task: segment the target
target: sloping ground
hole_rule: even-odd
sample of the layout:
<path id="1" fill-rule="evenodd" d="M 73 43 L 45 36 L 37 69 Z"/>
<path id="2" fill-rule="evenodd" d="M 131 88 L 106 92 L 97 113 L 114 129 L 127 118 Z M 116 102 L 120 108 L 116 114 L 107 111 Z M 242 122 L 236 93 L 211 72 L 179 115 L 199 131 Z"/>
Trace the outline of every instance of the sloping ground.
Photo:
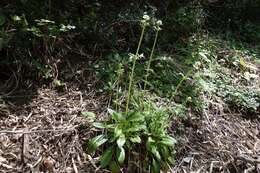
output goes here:
<path id="1" fill-rule="evenodd" d="M 245 119 L 239 114 L 225 113 L 215 110 L 214 113 L 205 112 L 200 123 L 196 124 L 196 128 L 186 128 L 186 133 L 185 137 L 181 137 L 182 145 L 178 153 L 180 157 L 177 162 L 177 165 L 174 167 L 173 172 L 191 172 L 202 173 L 207 172 L 211 173 L 216 172 L 228 172 L 232 173 L 239 172 L 260 172 L 260 123 L 259 119 Z"/>
<path id="2" fill-rule="evenodd" d="M 85 154 L 85 141 L 95 132 L 90 127 L 85 118 L 80 115 L 80 111 L 89 111 L 96 112 L 103 116 L 105 111 L 104 98 L 95 96 L 94 92 L 86 93 L 75 90 L 69 90 L 64 93 L 60 94 L 54 90 L 48 89 L 38 89 L 38 95 L 27 105 L 17 106 L 9 105 L 9 113 L 7 112 L 1 116 L 0 127 L 0 172 L 68 172 L 91 172 L 100 171 L 95 163 L 96 159 L 91 158 Z M 241 115 L 229 113 L 224 113 L 221 108 L 216 105 L 211 105 L 212 108 L 203 115 L 200 120 L 198 117 L 190 117 L 190 124 L 185 127 L 185 133 L 179 136 L 179 146 L 177 150 L 176 166 L 170 172 L 195 172 L 199 173 L 206 172 L 242 172 L 247 169 L 250 172 L 260 172 L 260 123 L 259 119 L 245 119 Z"/>
<path id="3" fill-rule="evenodd" d="M 53 172 L 57 173 L 100 172 L 106 172 L 98 167 L 98 158 L 92 158 L 86 154 L 86 143 L 88 139 L 94 135 L 95 131 L 88 122 L 80 113 L 83 111 L 95 112 L 99 119 L 106 116 L 107 98 L 102 96 L 97 96 L 95 90 L 80 90 L 81 87 L 72 87 L 68 85 L 64 92 L 58 92 L 54 87 L 48 88 L 39 88 L 32 98 L 26 103 L 21 104 L 27 96 L 20 95 L 19 97 L 11 96 L 12 102 L 5 100 L 5 103 L 0 97 L 0 172 L 6 173 L 21 172 Z M 178 140 L 176 159 L 176 165 L 168 172 L 175 173 L 184 173 L 188 172 L 205 173 L 203 172 L 216 173 L 221 172 L 225 173 L 260 172 L 260 122 L 259 117 L 245 116 L 241 113 L 235 113 L 227 108 L 222 107 L 226 105 L 220 101 L 216 102 L 212 101 L 205 96 L 205 103 L 208 103 L 207 108 L 200 117 L 194 115 L 190 111 L 188 121 L 184 123 L 184 129 L 181 125 L 173 126 L 173 133 L 178 132 L 175 136 Z M 96 81 L 84 76 L 84 66 L 81 61 L 76 69 L 63 68 L 66 72 L 60 73 L 68 83 L 73 83 L 72 78 L 75 78 L 86 86 Z M 252 117 L 248 120 L 244 117 Z M 246 89 L 250 90 L 251 85 Z M 252 81 L 257 86 L 257 82 Z M 31 93 L 26 90 L 26 94 Z M 13 101 L 21 102 L 19 104 Z M 66 79 L 67 75 L 70 79 Z M 236 75 L 234 79 L 238 79 Z"/>

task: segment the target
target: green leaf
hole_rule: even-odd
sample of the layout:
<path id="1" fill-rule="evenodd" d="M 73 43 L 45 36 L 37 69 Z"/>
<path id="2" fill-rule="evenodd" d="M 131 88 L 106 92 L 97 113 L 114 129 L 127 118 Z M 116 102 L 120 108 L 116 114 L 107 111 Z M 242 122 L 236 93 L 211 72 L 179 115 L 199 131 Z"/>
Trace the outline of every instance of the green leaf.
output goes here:
<path id="1" fill-rule="evenodd" d="M 90 121 L 88 122 L 94 122 L 96 117 L 95 113 L 86 111 L 82 112 L 81 111 L 81 115 L 85 117 Z"/>
<path id="2" fill-rule="evenodd" d="M 100 162 L 102 168 L 104 168 L 109 165 L 110 162 L 112 158 L 113 154 L 113 147 L 111 147 L 107 149 L 104 153 L 105 154 L 102 154 Z"/>
<path id="3" fill-rule="evenodd" d="M 163 145 L 165 146 L 160 146 L 160 152 L 162 156 L 164 159 L 165 160 L 167 160 L 170 156 L 170 152 L 167 146 Z"/>
<path id="4" fill-rule="evenodd" d="M 151 149 L 155 142 L 151 137 L 148 137 L 148 139 L 146 143 L 146 146 L 148 150 L 152 150 Z"/>
<path id="5" fill-rule="evenodd" d="M 5 21 L 5 17 L 2 15 L 0 15 L 0 26 L 4 25 Z"/>
<path id="6" fill-rule="evenodd" d="M 152 145 L 154 146 L 151 146 L 151 152 L 155 157 L 159 162 L 161 159 L 161 157 L 159 151 L 158 151 L 156 146 Z"/>
<path id="7" fill-rule="evenodd" d="M 119 147 L 117 150 L 117 159 L 120 164 L 123 164 L 125 159 L 125 151 L 123 147 Z"/>
<path id="8" fill-rule="evenodd" d="M 109 168 L 112 173 L 120 173 L 121 171 L 120 170 L 120 166 L 114 161 L 109 164 Z"/>
<path id="9" fill-rule="evenodd" d="M 141 138 L 138 136 L 133 136 L 135 137 L 131 137 L 130 140 L 131 142 L 136 143 L 141 143 Z"/>
<path id="10" fill-rule="evenodd" d="M 152 173 L 160 173 L 160 166 L 159 162 L 154 159 L 153 158 L 152 165 Z"/>
<path id="11" fill-rule="evenodd" d="M 108 139 L 105 138 L 105 135 L 101 135 L 97 136 L 92 139 L 88 142 L 88 151 L 91 153 L 95 151 L 98 147 L 105 143 Z"/>
<path id="12" fill-rule="evenodd" d="M 114 130 L 114 134 L 116 138 L 122 135 L 123 134 L 122 129 L 117 126 L 116 126 Z"/>
<path id="13" fill-rule="evenodd" d="M 128 115 L 127 120 L 133 122 L 140 121 L 144 120 L 144 116 L 140 113 L 134 112 L 132 113 L 131 113 Z"/>
<path id="14" fill-rule="evenodd" d="M 125 120 L 125 118 L 122 113 L 116 112 L 114 111 L 112 114 L 110 113 L 112 115 L 112 119 L 118 122 L 120 122 L 124 120 Z"/>
<path id="15" fill-rule="evenodd" d="M 126 141 L 125 137 L 126 136 L 122 134 L 117 140 L 117 144 L 119 148 L 123 147 Z"/>
<path id="16" fill-rule="evenodd" d="M 169 136 L 165 137 L 161 140 L 162 145 L 163 144 L 169 146 L 174 146 L 177 142 L 175 139 Z"/>
<path id="17" fill-rule="evenodd" d="M 98 122 L 94 122 L 92 125 L 97 128 L 102 129 L 106 128 L 106 124 Z"/>

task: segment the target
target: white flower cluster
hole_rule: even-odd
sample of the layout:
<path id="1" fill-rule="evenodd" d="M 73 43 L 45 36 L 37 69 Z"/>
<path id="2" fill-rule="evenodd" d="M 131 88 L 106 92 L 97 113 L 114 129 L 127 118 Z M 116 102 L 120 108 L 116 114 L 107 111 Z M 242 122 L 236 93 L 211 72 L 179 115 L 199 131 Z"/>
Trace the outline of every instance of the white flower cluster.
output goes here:
<path id="1" fill-rule="evenodd" d="M 162 23 L 162 21 L 160 20 L 156 20 L 156 21 L 153 27 L 155 28 L 155 30 L 159 31 L 163 29 L 161 29 Z"/>
<path id="2" fill-rule="evenodd" d="M 136 54 L 129 53 L 129 57 L 130 61 L 132 61 L 140 59 L 144 57 L 144 55 L 142 54 L 134 55 Z"/>
<path id="3" fill-rule="evenodd" d="M 162 21 L 155 18 L 152 18 L 148 15 L 146 14 L 148 13 L 144 13 L 143 17 L 141 21 L 142 26 L 152 26 L 155 30 L 159 31 L 161 30 L 162 22 Z"/>
<path id="4" fill-rule="evenodd" d="M 60 30 L 61 31 L 65 32 L 76 28 L 75 26 L 70 25 L 66 25 L 62 24 Z"/>
<path id="5" fill-rule="evenodd" d="M 149 16 L 146 14 L 144 14 L 142 20 L 141 19 L 141 24 L 144 26 L 149 26 L 150 24 L 150 16 Z"/>

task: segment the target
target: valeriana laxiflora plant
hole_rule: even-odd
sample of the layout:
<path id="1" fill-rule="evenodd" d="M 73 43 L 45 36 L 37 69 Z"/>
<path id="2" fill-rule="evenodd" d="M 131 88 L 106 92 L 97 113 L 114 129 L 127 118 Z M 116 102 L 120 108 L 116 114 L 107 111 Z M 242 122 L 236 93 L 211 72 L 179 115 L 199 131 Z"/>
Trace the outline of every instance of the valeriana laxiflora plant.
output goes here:
<path id="1" fill-rule="evenodd" d="M 94 122 L 93 126 L 98 129 L 103 129 L 106 133 L 97 136 L 89 141 L 88 146 L 88 150 L 91 154 L 98 149 L 102 144 L 107 144 L 104 151 L 100 159 L 100 164 L 102 168 L 108 168 L 113 172 L 120 172 L 120 168 L 124 166 L 128 162 L 128 168 L 133 155 L 133 151 L 139 155 L 139 160 L 138 162 L 143 170 L 148 170 L 151 172 L 158 173 L 163 169 L 167 168 L 169 164 L 173 163 L 173 147 L 175 143 L 175 139 L 170 136 L 167 132 L 168 120 L 169 117 L 166 109 L 157 106 L 153 102 L 153 98 L 147 98 L 139 91 L 134 92 L 133 88 L 136 62 L 139 58 L 143 57 L 143 54 L 138 54 L 140 49 L 146 29 L 151 26 L 155 29 L 156 33 L 151 53 L 150 54 L 145 76 L 142 76 L 147 79 L 149 75 L 150 67 L 155 47 L 162 22 L 160 20 L 152 19 L 147 15 L 145 14 L 141 21 L 141 25 L 142 29 L 138 45 L 135 54 L 129 54 L 130 61 L 132 62 L 132 66 L 129 78 L 128 90 L 127 90 L 125 111 L 121 113 L 121 106 L 118 101 L 119 97 L 120 80 L 123 74 L 122 65 L 119 66 L 117 73 L 117 87 L 115 111 L 111 109 L 107 109 L 110 116 L 108 121 L 100 123 L 101 122 Z M 131 110 L 128 108 L 131 101 Z M 144 155 L 145 159 L 141 159 Z"/>

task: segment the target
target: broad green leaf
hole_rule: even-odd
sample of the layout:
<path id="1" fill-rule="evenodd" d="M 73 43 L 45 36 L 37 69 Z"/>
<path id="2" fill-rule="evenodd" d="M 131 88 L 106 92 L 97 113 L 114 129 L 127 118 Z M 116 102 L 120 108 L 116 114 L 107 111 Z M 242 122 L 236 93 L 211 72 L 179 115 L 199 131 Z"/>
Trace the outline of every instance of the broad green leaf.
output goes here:
<path id="1" fill-rule="evenodd" d="M 105 135 L 101 135 L 97 136 L 92 139 L 88 142 L 88 151 L 91 153 L 95 151 L 98 147 L 105 143 L 108 139 L 105 138 Z"/>
<path id="2" fill-rule="evenodd" d="M 123 133 L 121 128 L 118 127 L 120 126 L 116 126 L 114 130 L 114 134 L 116 138 L 122 135 Z"/>
<path id="3" fill-rule="evenodd" d="M 117 159 L 120 164 L 124 164 L 123 163 L 125 159 L 125 151 L 123 147 L 119 147 L 121 148 L 117 148 Z"/>
<path id="4" fill-rule="evenodd" d="M 123 146 L 125 143 L 126 142 L 125 135 L 121 135 L 117 140 L 117 144 L 119 148 L 123 147 Z"/>
<path id="5" fill-rule="evenodd" d="M 112 117 L 112 119 L 118 122 L 120 122 L 124 120 L 125 120 L 125 118 L 123 114 L 118 112 L 115 112 L 115 110 L 112 114 L 110 113 Z"/>
<path id="6" fill-rule="evenodd" d="M 151 149 L 155 142 L 151 137 L 148 137 L 148 139 L 146 143 L 146 146 L 148 150 L 152 150 Z"/>
<path id="7" fill-rule="evenodd" d="M 131 142 L 136 143 L 141 143 L 141 138 L 138 136 L 133 136 L 135 137 L 131 137 L 130 140 Z"/>
<path id="8" fill-rule="evenodd" d="M 111 147 L 107 149 L 104 153 L 105 154 L 102 154 L 100 162 L 102 168 L 104 168 L 109 165 L 110 162 L 112 158 L 113 154 L 113 147 Z"/>
<path id="9" fill-rule="evenodd" d="M 81 111 L 81 115 L 85 117 L 90 121 L 88 122 L 94 122 L 96 117 L 95 113 L 86 111 L 82 112 Z"/>
<path id="10" fill-rule="evenodd" d="M 159 151 L 158 151 L 156 146 L 153 145 L 151 148 L 151 152 L 155 157 L 159 162 L 161 159 L 161 157 Z"/>
<path id="11" fill-rule="evenodd" d="M 112 173 L 120 173 L 121 171 L 120 170 L 120 166 L 114 161 L 109 164 L 109 168 Z"/>
<path id="12" fill-rule="evenodd" d="M 97 128 L 102 129 L 106 128 L 106 125 L 103 123 L 98 122 L 95 122 L 94 121 L 93 126 Z"/>
<path id="13" fill-rule="evenodd" d="M 139 113 L 134 112 L 132 113 L 131 113 L 128 115 L 127 120 L 133 122 L 140 121 L 144 120 L 144 116 L 143 115 Z"/>
<path id="14" fill-rule="evenodd" d="M 152 173 L 160 173 L 160 166 L 159 162 L 154 159 L 153 158 L 152 165 Z"/>
<path id="15" fill-rule="evenodd" d="M 169 146 L 174 146 L 175 143 L 176 145 L 177 141 L 175 139 L 169 136 L 165 137 L 161 140 L 162 145 L 163 144 Z"/>

